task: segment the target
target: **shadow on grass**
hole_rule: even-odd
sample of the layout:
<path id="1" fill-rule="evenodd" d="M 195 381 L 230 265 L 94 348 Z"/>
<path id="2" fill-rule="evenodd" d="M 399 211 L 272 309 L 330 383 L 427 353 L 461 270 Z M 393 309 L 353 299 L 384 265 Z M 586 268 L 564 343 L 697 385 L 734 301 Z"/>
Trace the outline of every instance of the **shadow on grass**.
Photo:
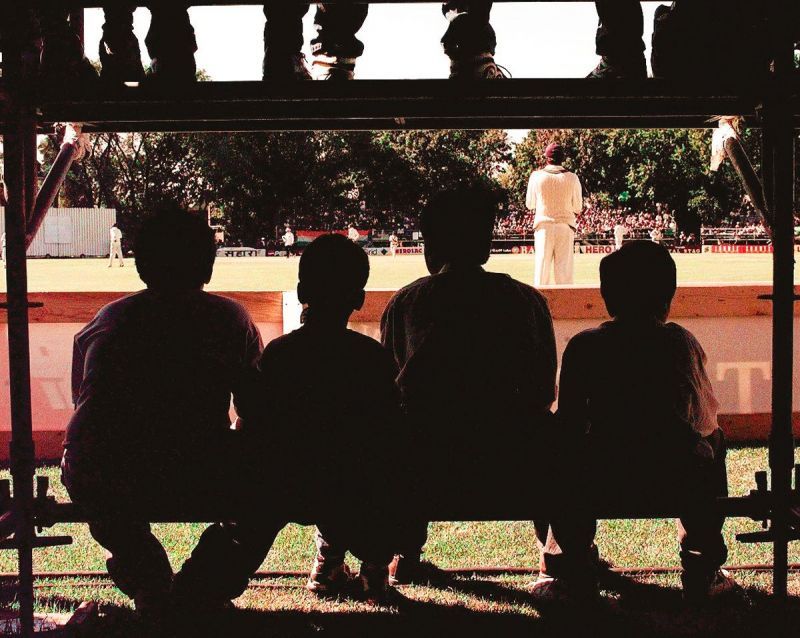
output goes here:
<path id="1" fill-rule="evenodd" d="M 159 637 L 280 636 L 288 638 L 311 636 L 440 636 L 446 633 L 454 636 L 517 636 L 529 638 L 588 636 L 639 637 L 648 636 L 668 638 L 690 636 L 716 637 L 796 636 L 800 627 L 800 598 L 790 598 L 785 604 L 774 601 L 761 589 L 749 589 L 744 594 L 718 601 L 702 609 L 687 608 L 682 604 L 679 590 L 641 582 L 623 583 L 615 594 L 604 595 L 599 604 L 591 607 L 550 607 L 531 614 L 532 600 L 523 589 L 492 581 L 456 580 L 437 600 L 430 602 L 411 599 L 392 610 L 279 611 L 240 610 L 183 617 L 166 624 L 154 624 L 143 620 L 128 608 L 112 605 L 102 606 L 103 613 L 82 637 Z M 39 604 L 55 608 L 73 608 L 83 601 L 61 594 L 38 597 Z M 481 600 L 509 604 L 500 611 L 481 609 Z M 410 597 L 419 592 L 406 590 Z"/>

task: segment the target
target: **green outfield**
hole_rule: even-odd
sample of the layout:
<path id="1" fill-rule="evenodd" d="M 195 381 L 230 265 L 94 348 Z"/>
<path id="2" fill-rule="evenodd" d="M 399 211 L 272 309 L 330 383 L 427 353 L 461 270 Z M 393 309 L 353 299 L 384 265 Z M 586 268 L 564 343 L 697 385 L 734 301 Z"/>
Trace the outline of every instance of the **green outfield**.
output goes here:
<path id="1" fill-rule="evenodd" d="M 29 259 L 28 264 L 29 289 L 33 292 L 52 292 L 131 291 L 142 288 L 134 267 L 134 260 L 129 258 L 124 268 L 108 268 L 106 259 Z M 294 289 L 297 279 L 298 258 L 273 257 L 248 258 L 218 258 L 213 277 L 208 289 L 219 291 L 281 291 Z M 772 267 L 772 256 L 768 254 L 743 255 L 731 254 L 676 254 L 679 283 L 686 284 L 721 283 L 767 283 L 771 281 Z M 372 257 L 368 289 L 396 289 L 427 273 L 423 257 L 416 256 Z M 487 266 L 489 270 L 507 273 L 520 280 L 532 284 L 534 264 L 533 255 L 493 255 Z M 576 255 L 575 268 L 575 283 L 579 285 L 599 285 L 598 265 L 602 255 Z M 5 291 L 5 279 L 1 278 L 0 292 Z"/>

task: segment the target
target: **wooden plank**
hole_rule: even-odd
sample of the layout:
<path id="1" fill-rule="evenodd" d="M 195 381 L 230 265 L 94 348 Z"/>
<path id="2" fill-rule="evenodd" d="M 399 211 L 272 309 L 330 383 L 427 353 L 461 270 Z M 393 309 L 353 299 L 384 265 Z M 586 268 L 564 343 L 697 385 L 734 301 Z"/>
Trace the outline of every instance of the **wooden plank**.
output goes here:
<path id="1" fill-rule="evenodd" d="M 723 285 L 719 286 L 687 286 L 679 288 L 673 303 L 670 317 L 674 319 L 689 318 L 755 317 L 771 315 L 771 303 L 766 300 L 758 300 L 759 296 L 771 293 L 771 286 L 751 285 L 739 286 Z M 598 287 L 579 286 L 567 288 L 542 288 L 541 291 L 547 300 L 555 320 L 570 320 L 585 319 L 602 321 L 609 318 Z M 355 322 L 377 322 L 393 293 L 386 291 L 368 292 L 365 307 L 351 318 Z M 800 316 L 800 305 L 795 310 L 795 316 Z"/>
<path id="2" fill-rule="evenodd" d="M 31 293 L 30 298 L 31 302 L 42 302 L 44 307 L 30 309 L 30 323 L 88 323 L 102 307 L 129 294 L 128 292 L 55 292 L 53 293 Z M 283 323 L 282 292 L 224 292 L 219 294 L 243 304 L 257 323 Z M 0 311 L 0 323 L 6 323 L 6 314 Z M 0 302 L 6 302 L 6 293 L 0 293 Z"/>

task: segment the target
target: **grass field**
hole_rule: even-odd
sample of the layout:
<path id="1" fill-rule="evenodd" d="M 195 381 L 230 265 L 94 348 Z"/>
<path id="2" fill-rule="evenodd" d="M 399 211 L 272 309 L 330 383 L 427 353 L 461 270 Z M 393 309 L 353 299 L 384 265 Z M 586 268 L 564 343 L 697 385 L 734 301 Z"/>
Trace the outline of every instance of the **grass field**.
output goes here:
<path id="1" fill-rule="evenodd" d="M 702 610 L 687 610 L 680 603 L 677 574 L 637 578 L 634 587 L 606 589 L 596 618 L 562 618 L 555 624 L 552 616 L 533 605 L 526 593 L 529 577 L 514 576 L 458 578 L 449 588 L 405 587 L 401 590 L 410 602 L 398 609 L 375 609 L 347 600 L 320 600 L 304 590 L 300 577 L 259 579 L 237 603 L 241 611 L 225 621 L 225 627 L 194 629 L 192 635 L 278 635 L 286 636 L 329 635 L 438 635 L 444 631 L 516 636 L 585 635 L 641 635 L 674 636 L 701 635 L 748 636 L 755 632 L 771 636 L 788 635 L 800 629 L 800 574 L 790 575 L 790 605 L 776 614 L 768 600 L 770 575 L 752 570 L 736 572 L 736 578 L 747 590 L 724 605 Z M 531 568 L 538 562 L 532 524 L 524 523 L 434 523 L 425 556 L 442 566 L 456 568 L 495 565 Z M 667 520 L 603 521 L 600 526 L 597 542 L 604 557 L 621 567 L 678 566 L 674 522 Z M 104 577 L 37 580 L 37 608 L 42 611 L 69 611 L 86 599 L 102 601 L 105 615 L 95 636 L 147 635 L 131 613 L 129 603 Z M 73 535 L 73 546 L 35 551 L 35 566 L 38 571 L 104 570 L 103 551 L 91 540 L 85 526 L 60 524 L 47 533 Z M 290 525 L 281 534 L 261 569 L 301 571 L 308 569 L 314 553 L 312 528 Z M 731 494 L 744 495 L 752 486 L 754 471 L 767 466 L 766 449 L 745 447 L 731 450 L 729 460 Z M 729 565 L 771 563 L 770 546 L 737 544 L 735 533 L 759 528 L 757 523 L 736 518 L 727 522 L 724 532 L 730 548 Z M 187 556 L 204 526 L 195 524 L 155 525 L 155 531 L 168 550 L 176 569 Z M 59 499 L 66 498 L 55 468 L 44 468 Z M 16 570 L 12 552 L 0 553 L 0 571 L 10 572 Z M 800 547 L 792 546 L 790 560 L 800 563 Z M 229 623 L 240 628 L 234 634 Z"/>
<path id="2" fill-rule="evenodd" d="M 30 259 L 28 263 L 29 289 L 36 292 L 107 291 L 132 291 L 143 287 L 135 271 L 133 259 L 128 259 L 126 268 L 108 268 L 105 259 Z M 291 290 L 296 286 L 298 258 L 228 258 L 217 259 L 213 277 L 208 289 L 218 291 L 278 291 Z M 769 254 L 742 255 L 728 254 L 675 254 L 680 284 L 725 283 L 764 283 L 772 281 L 772 260 Z M 368 289 L 397 289 L 419 277 L 427 274 L 422 256 L 371 257 L 371 274 L 368 284 Z M 487 266 L 489 270 L 507 273 L 524 282 L 533 284 L 533 255 L 493 255 Z M 576 255 L 575 283 L 581 285 L 599 285 L 598 267 L 601 255 Z M 5 291 L 5 279 L 0 280 L 0 292 Z"/>

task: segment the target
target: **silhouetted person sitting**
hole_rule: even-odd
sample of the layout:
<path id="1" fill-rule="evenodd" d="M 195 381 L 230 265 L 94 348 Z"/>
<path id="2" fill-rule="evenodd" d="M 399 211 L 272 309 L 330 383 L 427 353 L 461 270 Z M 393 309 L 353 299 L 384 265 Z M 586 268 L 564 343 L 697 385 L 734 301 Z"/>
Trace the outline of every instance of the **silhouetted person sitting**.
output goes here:
<path id="1" fill-rule="evenodd" d="M 73 391 L 76 410 L 67 428 L 61 477 L 75 503 L 88 511 L 91 535 L 108 551 L 108 571 L 118 588 L 134 599 L 138 610 L 162 607 L 173 578 L 168 556 L 146 522 L 154 510 L 170 513 L 190 506 L 221 503 L 220 493 L 229 504 L 235 493 L 226 494 L 223 481 L 229 474 L 228 453 L 236 454 L 229 416 L 231 395 L 238 410 L 247 402 L 248 377 L 252 377 L 261 348 L 260 334 L 244 308 L 233 301 L 202 291 L 212 274 L 215 255 L 214 234 L 204 218 L 176 208 L 165 208 L 144 222 L 135 241 L 136 268 L 148 288 L 105 306 L 75 338 L 73 361 Z"/>
<path id="2" fill-rule="evenodd" d="M 668 500 L 683 510 L 679 526 L 684 597 L 695 602 L 734 588 L 734 584 L 720 568 L 728 554 L 721 532 L 724 520 L 711 500 L 727 494 L 724 436 L 717 423 L 718 404 L 705 370 L 705 354 L 694 336 L 679 324 L 665 323 L 676 288 L 676 266 L 667 249 L 650 241 L 633 241 L 603 259 L 600 266 L 601 292 L 612 320 L 575 336 L 569 343 L 562 359 L 558 414 L 563 437 L 576 437 L 584 448 L 585 490 L 590 502 L 643 506 Z M 542 574 L 534 587 L 534 595 L 543 599 L 597 596 L 596 553 L 593 543 L 596 526 L 594 519 L 576 516 L 554 521 L 543 558 Z"/>
<path id="3" fill-rule="evenodd" d="M 307 306 L 303 327 L 268 344 L 259 362 L 260 416 L 243 421 L 242 429 L 252 454 L 252 462 L 258 481 L 256 500 L 272 514 L 208 528 L 175 585 L 181 597 L 203 589 L 202 595 L 212 600 L 233 599 L 245 591 L 249 578 L 263 562 L 278 532 L 291 520 L 317 522 L 317 554 L 307 588 L 319 594 L 349 593 L 382 602 L 393 594 L 388 585 L 388 565 L 395 551 L 391 539 L 394 527 L 386 522 L 384 510 L 390 508 L 393 500 L 385 458 L 397 439 L 399 404 L 395 383 L 396 369 L 390 355 L 374 340 L 346 328 L 350 314 L 363 306 L 370 262 L 362 249 L 342 235 L 322 235 L 305 249 L 299 263 L 298 299 Z M 343 560 L 348 550 L 362 560 L 359 579 L 352 582 Z M 382 417 L 376 419 L 369 406 L 377 406 Z"/>
<path id="4" fill-rule="evenodd" d="M 430 275 L 405 287 L 392 298 L 382 318 L 382 338 L 399 367 L 398 383 L 412 450 L 391 460 L 391 467 L 410 467 L 415 476 L 413 502 L 398 505 L 408 513 L 401 549 L 392 566 L 392 578 L 398 582 L 424 581 L 443 577 L 438 570 L 419 560 L 427 535 L 427 521 L 413 520 L 413 510 L 451 512 L 483 502 L 501 508 L 517 506 L 533 498 L 531 464 L 537 465 L 542 474 L 548 458 L 541 438 L 551 418 L 549 409 L 555 397 L 556 354 L 552 320 L 545 299 L 538 291 L 505 275 L 487 272 L 482 269 L 489 257 L 497 205 L 492 195 L 479 188 L 464 188 L 435 195 L 420 215 L 425 245 L 425 259 Z"/>

